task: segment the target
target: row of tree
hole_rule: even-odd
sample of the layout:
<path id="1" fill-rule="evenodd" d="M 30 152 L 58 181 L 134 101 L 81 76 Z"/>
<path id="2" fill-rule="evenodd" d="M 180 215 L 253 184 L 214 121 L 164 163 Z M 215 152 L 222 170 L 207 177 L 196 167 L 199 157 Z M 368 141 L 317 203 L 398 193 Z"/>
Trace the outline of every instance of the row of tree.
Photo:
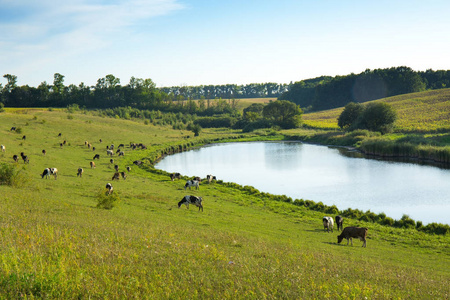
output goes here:
<path id="1" fill-rule="evenodd" d="M 37 88 L 26 85 L 22 86 L 17 86 L 17 76 L 9 74 L 3 76 L 8 81 L 4 86 L 0 85 L 0 103 L 8 107 L 64 107 L 75 104 L 81 107 L 101 109 L 119 107 L 130 107 L 140 109 L 156 110 L 204 115 L 210 115 L 236 112 L 237 101 L 231 100 L 227 101 L 220 98 L 202 99 L 198 101 L 186 100 L 184 96 L 167 93 L 157 87 L 151 79 L 144 79 L 132 77 L 127 85 L 121 86 L 120 79 L 110 74 L 97 80 L 96 86 L 87 86 L 83 83 L 77 86 L 72 84 L 68 86 L 64 86 L 64 75 L 55 72 L 53 84 L 42 82 Z"/>
<path id="2" fill-rule="evenodd" d="M 223 98 L 228 99 L 237 98 L 235 99 L 244 98 L 259 98 L 272 97 L 276 98 L 289 89 L 289 84 L 267 83 L 251 83 L 253 84 L 241 85 L 232 84 L 220 85 L 211 85 L 189 86 L 176 86 L 159 88 L 159 89 L 169 95 L 183 99 L 208 99 Z"/>
<path id="3" fill-rule="evenodd" d="M 417 72 L 408 67 L 401 67 L 372 70 L 368 69 L 359 74 L 352 74 L 344 76 L 328 77 L 324 76 L 297 82 L 289 86 L 289 90 L 283 93 L 278 99 L 287 100 L 294 102 L 302 107 L 315 111 L 345 106 L 349 102 L 360 103 L 381 98 L 403 94 L 423 91 L 429 89 L 438 89 L 450 87 L 450 71 L 437 70 L 439 71 L 428 70 L 424 72 Z"/>

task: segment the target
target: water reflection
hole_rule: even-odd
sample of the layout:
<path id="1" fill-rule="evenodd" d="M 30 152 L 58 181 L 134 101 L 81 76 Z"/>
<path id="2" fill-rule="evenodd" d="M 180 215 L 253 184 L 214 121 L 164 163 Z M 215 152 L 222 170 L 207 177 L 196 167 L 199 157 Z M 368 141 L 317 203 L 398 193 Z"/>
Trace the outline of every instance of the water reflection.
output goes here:
<path id="1" fill-rule="evenodd" d="M 450 170 L 415 164 L 363 159 L 361 154 L 343 149 L 292 142 L 252 142 L 250 143 L 233 143 L 210 146 L 166 157 L 155 167 L 171 172 L 179 172 L 185 175 L 206 177 L 207 174 L 213 174 L 220 180 L 253 186 L 261 191 L 280 195 L 284 194 L 295 199 L 309 199 L 329 205 L 335 205 L 340 209 L 355 208 L 379 213 L 383 212 L 396 219 L 400 219 L 404 213 L 417 221 L 448 223 L 447 215 L 450 210 Z"/>

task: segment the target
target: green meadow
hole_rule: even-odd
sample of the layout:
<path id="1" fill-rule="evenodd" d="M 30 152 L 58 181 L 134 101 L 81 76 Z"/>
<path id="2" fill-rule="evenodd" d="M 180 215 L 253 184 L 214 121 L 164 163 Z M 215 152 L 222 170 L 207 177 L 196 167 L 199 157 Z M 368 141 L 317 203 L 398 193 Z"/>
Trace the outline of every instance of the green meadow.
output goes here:
<path id="1" fill-rule="evenodd" d="M 0 185 L 0 299 L 448 299 L 450 295 L 450 236 L 429 234 L 412 229 L 400 229 L 346 218 L 344 226 L 363 226 L 369 229 L 367 248 L 361 247 L 362 241 L 354 240 L 353 245 L 337 244 L 338 232 L 328 233 L 323 230 L 322 218 L 325 214 L 282 201 L 271 201 L 248 188 L 242 189 L 235 185 L 221 182 L 201 183 L 199 190 L 184 191 L 185 179 L 171 181 L 168 174 L 154 169 L 149 163 L 165 149 L 202 143 L 206 140 L 263 139 L 257 135 L 244 135 L 240 132 L 227 129 L 203 129 L 198 137 L 185 130 L 175 130 L 170 126 L 156 126 L 144 120 L 125 120 L 98 116 L 91 112 L 41 109 L 6 109 L 0 116 L 0 141 L 7 149 L 0 154 L 0 164 L 15 171 L 13 183 Z M 195 206 L 177 208 L 177 203 L 188 193 L 204 198 L 204 212 L 199 212 Z M 99 199 L 104 198 L 105 186 L 109 181 L 114 185 L 115 208 L 111 209 L 98 208 Z M 124 143 L 124 157 L 113 156 L 113 165 L 106 153 L 106 145 L 117 145 Z M 127 180 L 112 181 L 115 164 L 128 174 Z M 59 177 L 41 178 L 40 174 L 46 167 L 57 167 Z M 130 150 L 129 142 L 146 144 L 147 150 Z M 100 159 L 95 161 L 96 168 L 90 168 L 89 163 L 98 152 Z M 26 164 L 20 158 L 21 151 L 28 155 L 30 163 Z M 81 178 L 76 175 L 78 167 L 85 169 Z M 139 167 L 133 164 L 136 159 L 145 162 Z M 12 161 L 13 154 L 19 155 L 19 162 Z M 85 146 L 86 141 L 95 147 L 95 151 Z"/>

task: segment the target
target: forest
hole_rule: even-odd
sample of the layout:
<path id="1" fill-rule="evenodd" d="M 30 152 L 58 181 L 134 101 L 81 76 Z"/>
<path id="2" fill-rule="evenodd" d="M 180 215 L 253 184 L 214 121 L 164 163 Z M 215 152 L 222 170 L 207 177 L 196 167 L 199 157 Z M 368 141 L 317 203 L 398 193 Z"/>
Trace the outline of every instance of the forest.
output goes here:
<path id="1" fill-rule="evenodd" d="M 350 102 L 360 103 L 397 95 L 423 91 L 433 89 L 440 89 L 450 87 L 450 71 L 446 71 L 442 70 L 434 71 L 430 69 L 423 72 L 417 72 L 408 67 L 403 66 L 394 68 L 372 70 L 368 69 L 359 74 L 352 74 L 344 76 L 328 77 L 324 76 L 313 79 L 304 80 L 290 85 L 288 90 L 278 97 L 277 99 L 288 100 L 297 104 L 307 111 L 311 110 L 316 111 L 340 107 L 344 106 Z"/>
<path id="2" fill-rule="evenodd" d="M 235 112 L 236 101 L 232 99 L 251 98 L 276 97 L 280 100 L 288 100 L 300 106 L 303 111 L 316 111 L 345 106 L 350 102 L 360 103 L 381 98 L 420 91 L 450 87 L 450 71 L 438 70 L 416 71 L 404 66 L 385 69 L 367 70 L 359 74 L 351 74 L 344 76 L 323 76 L 288 84 L 267 83 L 240 85 L 232 84 L 218 85 L 185 86 L 165 87 L 157 88 L 152 79 L 146 79 L 131 77 L 128 84 L 122 86 L 120 79 L 111 74 L 97 80 L 96 86 L 88 86 L 83 83 L 78 85 L 71 84 L 67 86 L 64 83 L 64 75 L 55 72 L 53 83 L 42 82 L 38 87 L 22 86 L 17 86 L 17 75 L 5 74 L 6 83 L 0 83 L 0 105 L 7 107 L 64 107 L 75 104 L 81 107 L 102 109 L 120 107 L 188 113 L 204 116 L 210 116 L 218 114 L 229 114 Z M 226 101 L 221 99 L 229 99 L 233 101 Z"/>

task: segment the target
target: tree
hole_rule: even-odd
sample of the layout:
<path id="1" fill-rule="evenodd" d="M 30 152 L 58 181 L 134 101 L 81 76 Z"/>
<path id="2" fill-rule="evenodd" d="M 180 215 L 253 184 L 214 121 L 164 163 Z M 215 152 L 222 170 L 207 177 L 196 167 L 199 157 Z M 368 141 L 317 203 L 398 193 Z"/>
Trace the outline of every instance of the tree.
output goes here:
<path id="1" fill-rule="evenodd" d="M 350 102 L 350 103 L 346 105 L 344 109 L 338 118 L 338 126 L 342 129 L 351 129 L 352 125 L 354 126 L 361 115 L 364 109 L 363 105 L 358 103 Z"/>
<path id="2" fill-rule="evenodd" d="M 289 101 L 283 100 L 277 100 L 266 105 L 263 110 L 263 117 L 271 121 L 283 128 L 294 128 L 298 127 L 301 123 L 301 116 L 303 112 L 298 105 Z"/>
<path id="3" fill-rule="evenodd" d="M 393 125 L 397 118 L 397 114 L 395 110 L 388 103 L 380 102 L 374 103 L 369 103 L 365 108 L 362 114 L 361 119 L 360 127 L 362 127 L 372 131 L 378 131 L 382 133 L 386 133 L 392 131 Z"/>

